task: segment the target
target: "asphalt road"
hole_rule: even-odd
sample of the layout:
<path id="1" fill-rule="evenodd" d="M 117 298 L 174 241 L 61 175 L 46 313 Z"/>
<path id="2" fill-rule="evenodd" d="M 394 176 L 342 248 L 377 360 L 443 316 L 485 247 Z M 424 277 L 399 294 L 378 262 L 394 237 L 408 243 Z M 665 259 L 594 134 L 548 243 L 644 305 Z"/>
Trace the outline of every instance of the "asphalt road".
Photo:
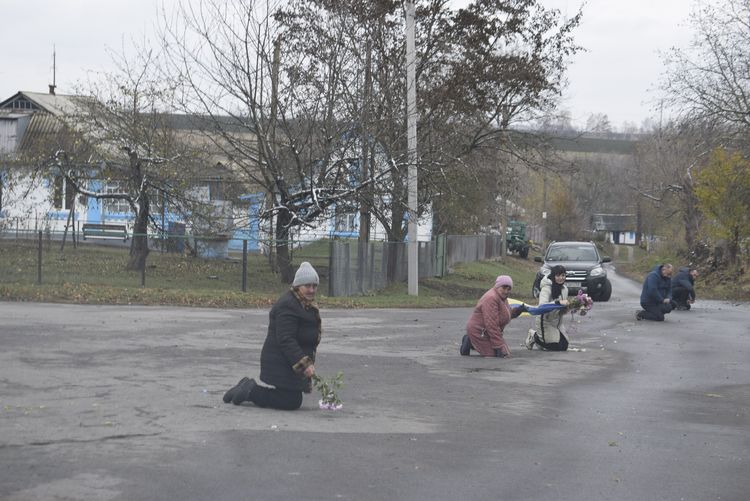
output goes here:
<path id="1" fill-rule="evenodd" d="M 0 302 L 0 499 L 7 500 L 417 500 L 747 500 L 750 496 L 750 337 L 748 305 L 700 300 L 690 312 L 672 312 L 664 323 L 634 320 L 640 285 L 614 276 L 612 301 L 596 304 L 590 315 L 572 325 L 572 350 L 563 354 L 527 350 L 521 345 L 532 319 L 515 319 L 506 335 L 514 351 L 511 360 L 458 356 L 458 344 L 470 309 L 408 310 L 323 310 L 324 334 L 316 366 L 321 375 L 345 374 L 342 411 L 319 411 L 315 395 L 306 396 L 301 411 L 283 412 L 222 403 L 221 394 L 242 376 L 258 377 L 260 351 L 267 324 L 267 310 L 92 306 Z"/>

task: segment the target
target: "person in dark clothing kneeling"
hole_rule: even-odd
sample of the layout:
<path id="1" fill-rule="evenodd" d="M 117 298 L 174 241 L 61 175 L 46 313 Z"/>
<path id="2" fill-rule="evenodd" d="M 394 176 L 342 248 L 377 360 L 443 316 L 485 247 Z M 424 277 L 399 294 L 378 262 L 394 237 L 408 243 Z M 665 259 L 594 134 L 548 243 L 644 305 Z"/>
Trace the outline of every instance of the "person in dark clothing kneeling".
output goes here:
<path id="1" fill-rule="evenodd" d="M 673 266 L 670 264 L 658 265 L 648 274 L 644 283 L 640 299 L 640 304 L 643 309 L 636 312 L 636 320 L 644 320 L 664 321 L 665 315 L 672 311 L 672 290 L 671 279 L 673 272 Z"/>
<path id="2" fill-rule="evenodd" d="M 694 302 L 696 297 L 695 293 L 694 282 L 698 275 L 698 270 L 686 267 L 681 267 L 672 279 L 672 296 L 674 309 L 681 310 L 689 310 Z"/>
<path id="3" fill-rule="evenodd" d="M 254 379 L 242 378 L 239 383 L 225 393 L 222 401 L 238 405 L 248 400 L 258 406 L 284 410 L 296 410 L 302 405 L 303 392 L 310 393 L 312 389 L 312 377 L 315 373 L 315 356 L 322 332 L 322 322 L 315 298 L 319 282 L 318 274 L 308 262 L 303 262 L 297 271 L 291 289 L 283 294 L 274 305 L 269 314 L 269 324 L 266 338 L 261 353 L 260 381 L 274 387 L 260 386 Z"/>

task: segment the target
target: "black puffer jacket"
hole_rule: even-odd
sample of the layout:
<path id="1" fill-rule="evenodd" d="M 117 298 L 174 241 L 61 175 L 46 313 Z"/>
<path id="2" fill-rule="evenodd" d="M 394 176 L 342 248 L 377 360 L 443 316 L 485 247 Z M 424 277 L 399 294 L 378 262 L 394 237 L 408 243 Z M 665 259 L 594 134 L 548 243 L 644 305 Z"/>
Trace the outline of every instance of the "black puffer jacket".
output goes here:
<path id="1" fill-rule="evenodd" d="M 318 308 L 313 305 L 303 306 L 303 299 L 292 290 L 283 294 L 269 312 L 269 324 L 267 336 L 261 354 L 261 366 L 260 379 L 267 384 L 286 390 L 311 391 L 311 380 L 303 375 L 306 368 L 314 363 L 316 350 L 321 338 L 321 321 Z"/>

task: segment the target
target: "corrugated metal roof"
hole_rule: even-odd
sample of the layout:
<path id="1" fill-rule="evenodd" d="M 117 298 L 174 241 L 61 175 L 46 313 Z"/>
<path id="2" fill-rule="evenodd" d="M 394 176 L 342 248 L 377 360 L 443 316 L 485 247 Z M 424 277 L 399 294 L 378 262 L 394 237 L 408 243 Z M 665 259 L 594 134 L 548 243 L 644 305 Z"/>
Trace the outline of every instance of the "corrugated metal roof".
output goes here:
<path id="1" fill-rule="evenodd" d="M 33 114 L 19 145 L 19 152 L 29 152 L 33 149 L 38 149 L 41 145 L 55 144 L 59 144 L 64 131 L 64 126 L 58 118 L 48 113 L 39 112 Z"/>
<path id="2" fill-rule="evenodd" d="M 73 114 L 80 110 L 75 101 L 82 98 L 70 95 L 54 95 L 46 93 L 24 92 L 19 93 L 38 106 L 48 112 L 54 115 L 59 116 L 67 114 Z"/>

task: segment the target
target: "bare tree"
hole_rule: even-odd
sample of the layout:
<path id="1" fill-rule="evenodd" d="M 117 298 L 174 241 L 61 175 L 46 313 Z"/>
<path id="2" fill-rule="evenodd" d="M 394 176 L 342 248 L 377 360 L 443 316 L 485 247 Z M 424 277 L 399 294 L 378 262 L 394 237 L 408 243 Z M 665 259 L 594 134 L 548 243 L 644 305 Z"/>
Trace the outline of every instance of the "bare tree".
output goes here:
<path id="1" fill-rule="evenodd" d="M 185 83 L 183 109 L 210 117 L 217 146 L 246 181 L 273 199 L 266 216 L 275 215 L 278 265 L 284 281 L 291 278 L 287 244 L 290 227 L 312 223 L 333 206 L 362 204 L 381 222 L 391 240 L 401 241 L 405 234 L 406 195 L 405 78 L 402 1 L 293 0 L 288 3 L 210 0 L 194 5 L 184 3 L 174 16 L 164 15 L 163 37 L 169 56 L 171 75 Z M 511 125 L 552 107 L 564 84 L 565 62 L 577 49 L 571 37 L 580 15 L 563 21 L 558 11 L 546 10 L 533 0 L 492 1 L 478 0 L 461 10 L 452 11 L 445 0 L 418 1 L 419 92 L 421 207 L 432 199 L 433 193 L 455 190 L 446 171 L 466 164 L 457 160 L 481 148 L 501 149 L 518 159 L 523 149 L 508 138 Z"/>
<path id="2" fill-rule="evenodd" d="M 150 49 L 136 48 L 138 54 L 130 59 L 125 52 L 110 52 L 118 70 L 93 81 L 72 100 L 74 107 L 63 115 L 66 133 L 57 137 L 55 145 L 47 144 L 45 148 L 50 155 L 49 166 L 58 169 L 77 193 L 104 201 L 118 200 L 126 202 L 134 216 L 133 233 L 127 270 L 143 270 L 149 253 L 148 237 L 149 227 L 160 228 L 160 222 L 153 217 L 155 205 L 163 206 L 168 200 L 172 214 L 197 219 L 209 213 L 203 205 L 203 201 L 191 194 L 198 166 L 198 150 L 188 146 L 186 141 L 180 139 L 169 110 L 175 88 L 153 71 L 160 65 L 160 54 Z"/>
<path id="3" fill-rule="evenodd" d="M 17 167 L 17 159 L 15 155 L 5 154 L 0 154 L 0 213 L 2 213 L 6 207 L 11 207 L 27 197 L 31 188 L 35 183 L 24 186 L 23 179 L 28 172 L 24 172 Z M 4 217 L 0 222 L 0 230 L 5 229 L 12 223 L 12 218 Z"/>
<path id="4" fill-rule="evenodd" d="M 673 180 L 663 182 L 662 192 L 676 194 L 682 202 L 682 214 L 685 225 L 686 241 L 691 249 L 695 248 L 701 215 L 695 192 L 695 171 L 707 163 L 711 152 L 718 147 L 725 147 L 732 150 L 750 152 L 750 144 L 747 139 L 750 128 L 750 3 L 745 0 L 721 0 L 717 2 L 697 4 L 689 19 L 695 33 L 692 42 L 688 47 L 672 49 L 664 58 L 667 70 L 662 85 L 666 105 L 679 113 L 679 125 L 673 127 L 663 136 L 659 135 L 653 142 L 651 158 L 657 153 L 675 167 Z"/>
<path id="5" fill-rule="evenodd" d="M 511 129 L 514 125 L 550 110 L 563 86 L 566 58 L 576 52 L 571 33 L 578 23 L 579 15 L 564 22 L 557 11 L 545 10 L 535 1 L 494 2 L 479 0 L 458 11 L 451 10 L 445 0 L 417 2 L 418 93 L 419 131 L 420 207 L 431 201 L 442 205 L 442 210 L 456 206 L 455 201 L 486 199 L 489 207 L 505 188 L 477 197 L 477 191 L 485 191 L 487 173 L 493 172 L 494 182 L 512 185 L 513 164 L 538 160 L 537 142 Z M 372 142 L 371 159 L 385 158 L 394 165 L 390 175 L 371 190 L 368 206 L 393 241 L 403 240 L 405 233 L 406 170 L 404 42 L 401 27 L 403 15 L 401 2 L 385 0 L 370 2 L 294 0 L 279 17 L 288 28 L 286 36 L 295 52 L 306 56 L 297 63 L 308 70 L 321 66 L 320 47 L 335 47 L 336 52 L 348 53 L 353 75 L 368 75 L 367 55 L 371 57 L 372 73 L 366 85 L 361 78 L 354 80 L 345 97 L 354 123 L 363 123 L 360 117 L 367 117 L 367 139 Z M 484 218 L 468 215 L 470 224 Z M 481 150 L 493 150 L 499 154 L 489 155 Z M 367 90 L 368 100 L 361 97 Z"/>
<path id="6" fill-rule="evenodd" d="M 588 221 L 592 213 L 623 213 L 628 211 L 628 207 L 632 205 L 632 193 L 622 187 L 627 185 L 627 173 L 632 165 L 633 155 L 625 153 L 621 154 L 596 152 L 598 153 L 579 154 L 575 156 L 573 162 L 569 189 L 576 202 L 576 206 L 582 221 Z"/>
<path id="7" fill-rule="evenodd" d="M 696 33 L 690 47 L 673 49 L 665 55 L 666 74 L 661 86 L 666 96 L 665 104 L 672 107 L 684 115 L 686 119 L 698 118 L 702 121 L 725 125 L 724 131 L 733 135 L 745 133 L 750 127 L 750 3 L 745 0 L 721 0 L 717 2 L 699 4 L 689 20 Z"/>
<path id="8" fill-rule="evenodd" d="M 275 219 L 276 265 L 284 282 L 291 281 L 293 272 L 289 254 L 290 228 L 315 222 L 331 207 L 348 203 L 360 191 L 387 173 L 392 165 L 382 165 L 379 171 L 365 179 L 359 175 L 360 141 L 346 106 L 346 98 L 352 91 L 355 80 L 349 54 L 341 49 L 341 41 L 335 41 L 320 47 L 316 66 L 305 66 L 306 54 L 295 48 L 273 15 L 280 3 L 271 1 L 263 3 L 246 0 L 231 2 L 212 0 L 197 4 L 183 3 L 173 17 L 164 16 L 162 36 L 169 58 L 169 74 L 184 83 L 181 107 L 186 112 L 205 117 L 207 136 L 248 188 L 266 193 L 270 205 L 262 216 Z"/>
<path id="9" fill-rule="evenodd" d="M 611 124 L 607 115 L 602 113 L 593 113 L 589 115 L 586 124 L 586 131 L 601 134 L 612 133 L 612 128 Z"/>
<path id="10" fill-rule="evenodd" d="M 728 264 L 733 266 L 738 264 L 738 258 L 746 244 L 750 235 L 750 162 L 739 153 L 727 152 L 722 148 L 718 148 L 712 152 L 710 160 L 697 174 L 696 195 L 702 209 L 711 223 L 707 229 L 708 233 L 725 241 L 728 252 Z"/>
<path id="11" fill-rule="evenodd" d="M 569 189 L 563 186 L 558 185 L 556 189 L 551 190 L 549 203 L 550 209 L 546 227 L 547 237 L 551 240 L 576 240 L 582 238 L 580 230 L 581 226 L 581 222 L 576 207 L 576 202 Z"/>
<path id="12" fill-rule="evenodd" d="M 702 218 L 695 193 L 695 173 L 708 159 L 708 155 L 717 143 L 717 136 L 724 134 L 709 123 L 693 123 L 683 122 L 669 124 L 657 131 L 646 140 L 640 142 L 635 158 L 629 185 L 638 195 L 657 208 L 656 217 L 663 223 L 679 217 L 681 221 L 687 248 L 691 250 L 697 249 Z"/>

